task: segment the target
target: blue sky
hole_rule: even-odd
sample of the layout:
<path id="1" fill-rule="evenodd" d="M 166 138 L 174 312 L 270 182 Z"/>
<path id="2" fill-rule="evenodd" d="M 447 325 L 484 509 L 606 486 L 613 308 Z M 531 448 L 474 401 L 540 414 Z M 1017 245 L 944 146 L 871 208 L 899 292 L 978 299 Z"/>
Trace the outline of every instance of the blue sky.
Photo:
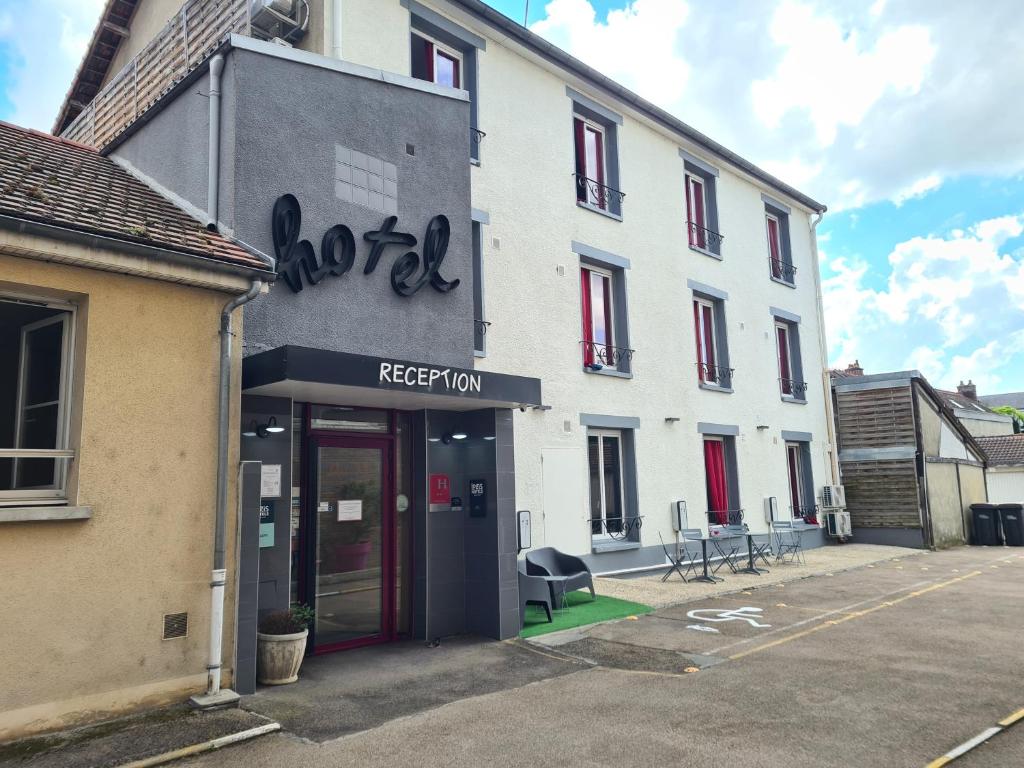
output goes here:
<path id="1" fill-rule="evenodd" d="M 939 3 L 923 0 L 530 0 L 529 28 L 830 207 L 819 230 L 825 311 L 831 363 L 844 364 L 856 358 L 870 373 L 916 366 L 938 385 L 951 388 L 961 379 L 974 378 L 982 393 L 1024 390 L 1024 109 L 1024 67 L 1005 64 L 1024 61 L 1024 19 L 1017 0 L 987 0 L 982 14 L 969 3 Z M 0 118 L 48 131 L 95 24 L 104 0 L 0 0 Z M 521 24 L 526 0 L 487 0 Z"/>

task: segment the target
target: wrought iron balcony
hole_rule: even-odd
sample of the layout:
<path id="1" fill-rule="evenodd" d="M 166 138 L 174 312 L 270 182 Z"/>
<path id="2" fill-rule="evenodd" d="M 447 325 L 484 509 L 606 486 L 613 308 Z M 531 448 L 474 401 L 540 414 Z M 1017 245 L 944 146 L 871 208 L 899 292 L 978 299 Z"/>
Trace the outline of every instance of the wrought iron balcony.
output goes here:
<path id="1" fill-rule="evenodd" d="M 614 202 L 620 207 L 626 194 L 614 189 L 578 173 L 572 173 L 576 180 L 577 200 L 584 203 L 595 206 L 603 210 L 608 210 L 610 204 Z"/>
<path id="2" fill-rule="evenodd" d="M 625 541 L 629 540 L 634 541 L 639 539 L 639 532 L 643 522 L 643 516 L 632 517 L 590 518 L 592 536 L 607 536 L 613 539 Z"/>
<path id="3" fill-rule="evenodd" d="M 471 142 L 476 145 L 480 145 L 487 134 L 479 129 L 474 128 L 470 128 L 471 138 Z"/>
<path id="4" fill-rule="evenodd" d="M 769 257 L 771 272 L 772 277 L 792 285 L 795 281 L 796 267 L 780 259 Z"/>
<path id="5" fill-rule="evenodd" d="M 783 378 L 779 378 L 781 392 L 784 396 L 802 400 L 806 399 L 806 391 L 808 386 L 807 382 Z"/>
<path id="6" fill-rule="evenodd" d="M 628 348 L 622 348 L 595 342 L 581 341 L 580 343 L 583 349 L 584 360 L 591 360 L 586 366 L 593 370 L 601 370 L 606 367 L 618 369 L 624 361 L 631 361 L 635 350 Z"/>
<path id="7" fill-rule="evenodd" d="M 735 369 L 699 362 L 697 363 L 699 378 L 702 383 L 710 384 L 725 388 L 730 388 L 732 384 L 732 377 Z"/>
<path id="8" fill-rule="evenodd" d="M 689 244 L 695 247 L 716 252 L 720 249 L 721 244 L 724 239 L 723 235 L 703 227 L 691 221 L 687 221 Z"/>
<path id="9" fill-rule="evenodd" d="M 790 507 L 793 520 L 801 519 L 809 523 L 818 523 L 818 505 L 804 505 L 802 506 L 794 506 Z"/>
<path id="10" fill-rule="evenodd" d="M 743 525 L 744 511 L 741 507 L 737 509 L 719 510 L 708 510 L 706 514 L 710 525 L 727 525 L 736 526 Z"/>

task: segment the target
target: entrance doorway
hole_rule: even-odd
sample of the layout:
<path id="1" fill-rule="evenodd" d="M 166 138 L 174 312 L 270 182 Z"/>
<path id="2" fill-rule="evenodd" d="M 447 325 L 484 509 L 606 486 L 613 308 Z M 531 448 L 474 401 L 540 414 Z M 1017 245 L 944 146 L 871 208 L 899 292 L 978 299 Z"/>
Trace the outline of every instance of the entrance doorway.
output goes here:
<path id="1" fill-rule="evenodd" d="M 310 652 L 321 653 L 394 640 L 409 633 L 408 561 L 411 554 L 408 451 L 408 414 L 378 410 L 295 404 L 294 477 L 303 479 L 293 500 L 292 549 L 294 556 L 292 601 L 308 604 L 316 615 L 310 630 Z"/>
<path id="2" fill-rule="evenodd" d="M 313 585 L 315 590 L 314 650 L 318 652 L 391 639 L 394 635 L 394 521 L 391 506 L 391 478 L 388 441 L 365 438 L 315 438 L 314 445 L 314 493 L 312 497 L 316 518 Z"/>

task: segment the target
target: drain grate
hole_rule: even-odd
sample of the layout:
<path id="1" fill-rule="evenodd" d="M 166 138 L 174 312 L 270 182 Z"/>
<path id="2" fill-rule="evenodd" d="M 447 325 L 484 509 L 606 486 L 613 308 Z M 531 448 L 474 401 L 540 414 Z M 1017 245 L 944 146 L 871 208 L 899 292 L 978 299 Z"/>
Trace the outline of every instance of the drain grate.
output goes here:
<path id="1" fill-rule="evenodd" d="M 165 614 L 163 617 L 163 639 L 166 640 L 186 637 L 188 632 L 188 612 Z"/>

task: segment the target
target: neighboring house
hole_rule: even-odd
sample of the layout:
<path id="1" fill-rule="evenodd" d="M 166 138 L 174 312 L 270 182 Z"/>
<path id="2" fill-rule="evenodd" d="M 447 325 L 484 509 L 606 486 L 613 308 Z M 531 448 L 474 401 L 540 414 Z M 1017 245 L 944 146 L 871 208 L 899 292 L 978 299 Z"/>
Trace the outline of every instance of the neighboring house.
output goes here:
<path id="1" fill-rule="evenodd" d="M 979 401 L 976 386 L 970 381 L 965 385 L 961 380 L 956 392 L 936 390 L 939 395 L 943 397 L 954 414 L 974 437 L 1006 435 L 1014 433 L 1014 421 L 1011 416 L 996 412 Z"/>
<path id="2" fill-rule="evenodd" d="M 821 486 L 836 482 L 815 231 L 826 208 L 477 0 L 352 0 L 310 3 L 293 28 L 249 14 L 250 2 L 135 0 L 134 15 L 112 1 L 61 112 L 58 130 L 87 142 L 240 240 L 277 255 L 281 281 L 246 308 L 242 455 L 273 467 L 273 535 L 260 552 L 260 612 L 307 600 L 318 613 L 310 646 L 314 653 L 387 640 L 471 631 L 503 639 L 518 633 L 516 511 L 532 510 L 533 546 L 550 545 L 584 557 L 597 573 L 662 565 L 675 501 L 687 501 L 692 527 L 742 520 L 766 536 L 765 501 L 774 498 L 782 517 L 803 520 L 807 546 L 823 543 L 816 507 Z M 256 38 L 290 38 L 295 49 Z M 110 24 L 131 30 L 118 39 Z"/>
<path id="3" fill-rule="evenodd" d="M 1002 394 L 979 396 L 979 401 L 989 408 L 994 409 L 1005 407 L 1013 408 L 1017 412 L 1015 416 L 1011 416 L 1014 422 L 1014 433 L 1024 433 L 1024 392 Z"/>
<path id="4" fill-rule="evenodd" d="M 239 381 L 235 375 L 228 401 L 231 430 L 218 431 L 221 366 L 218 337 L 226 305 L 274 276 L 260 259 L 202 226 L 93 149 L 0 122 L 0 582 L 0 740 L 102 718 L 121 711 L 202 693 L 216 670 L 208 669 L 215 510 L 222 509 L 229 530 L 234 530 L 234 470 L 221 500 L 218 496 L 218 451 L 237 430 Z M 232 648 L 233 622 L 224 627 L 223 649 Z M 234 581 L 228 580 L 227 615 L 233 615 Z M 231 653 L 223 676 L 231 681 Z M 237 466 L 237 441 L 230 463 Z"/>
<path id="5" fill-rule="evenodd" d="M 917 370 L 864 376 L 858 364 L 843 371 L 832 371 L 841 476 L 856 541 L 935 549 L 965 543 L 970 535 L 970 504 L 986 501 L 984 455 L 976 440 L 953 413 L 944 395 L 935 390 Z"/>
<path id="6" fill-rule="evenodd" d="M 1024 433 L 990 437 L 982 437 L 977 440 L 988 456 L 986 473 L 989 499 L 990 503 L 1024 503 Z"/>

